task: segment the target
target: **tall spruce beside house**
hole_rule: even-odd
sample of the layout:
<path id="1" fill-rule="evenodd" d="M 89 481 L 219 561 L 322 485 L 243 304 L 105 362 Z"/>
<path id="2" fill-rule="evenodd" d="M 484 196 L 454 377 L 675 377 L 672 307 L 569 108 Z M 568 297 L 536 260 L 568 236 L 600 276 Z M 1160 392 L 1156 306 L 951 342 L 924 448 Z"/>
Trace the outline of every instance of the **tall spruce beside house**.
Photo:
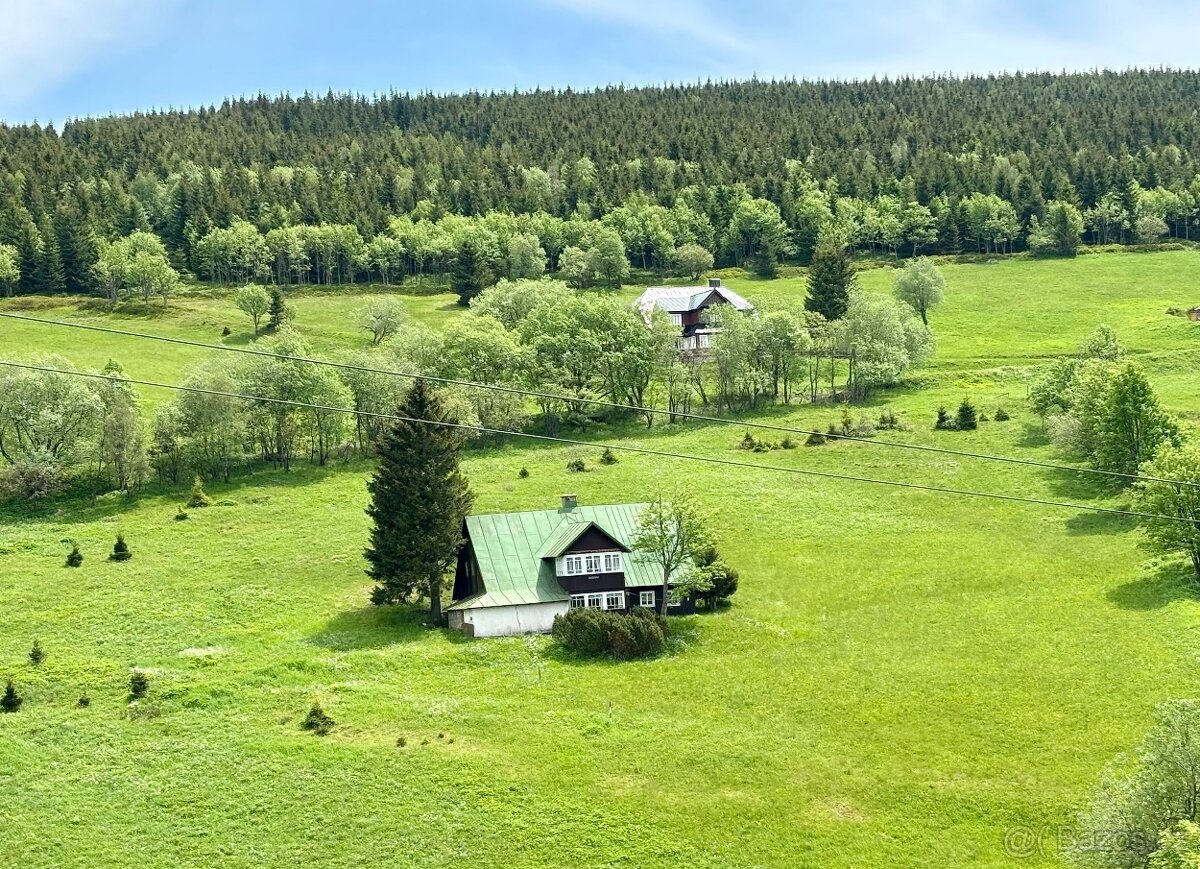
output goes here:
<path id="1" fill-rule="evenodd" d="M 464 518 L 474 499 L 458 466 L 462 437 L 457 429 L 415 422 L 398 421 L 384 436 L 378 448 L 379 466 L 368 486 L 372 501 L 366 511 L 372 522 L 369 546 L 364 554 L 370 565 L 366 573 L 377 583 L 371 593 L 371 602 L 377 605 L 429 597 L 432 624 L 442 626 L 441 592 L 444 574 L 457 560 Z M 425 379 L 418 377 L 398 415 L 412 419 L 455 423 Z"/>

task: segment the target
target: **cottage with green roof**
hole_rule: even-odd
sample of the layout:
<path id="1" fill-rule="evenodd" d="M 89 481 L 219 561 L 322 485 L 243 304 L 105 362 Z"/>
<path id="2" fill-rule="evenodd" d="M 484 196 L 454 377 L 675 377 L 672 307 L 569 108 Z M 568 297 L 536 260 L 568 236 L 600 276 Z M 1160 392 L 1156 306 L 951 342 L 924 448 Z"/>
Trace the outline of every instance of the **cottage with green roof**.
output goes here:
<path id="1" fill-rule="evenodd" d="M 582 506 L 573 495 L 564 495 L 560 509 L 514 513 L 466 516 L 463 528 L 464 544 L 460 551 L 453 591 L 453 604 L 448 608 L 449 626 L 475 638 L 550 631 L 555 616 L 574 606 L 623 611 L 633 607 L 659 608 L 662 600 L 662 574 L 655 564 L 642 558 L 631 548 L 644 504 Z M 670 613 L 695 612 L 693 598 L 669 600 Z"/>

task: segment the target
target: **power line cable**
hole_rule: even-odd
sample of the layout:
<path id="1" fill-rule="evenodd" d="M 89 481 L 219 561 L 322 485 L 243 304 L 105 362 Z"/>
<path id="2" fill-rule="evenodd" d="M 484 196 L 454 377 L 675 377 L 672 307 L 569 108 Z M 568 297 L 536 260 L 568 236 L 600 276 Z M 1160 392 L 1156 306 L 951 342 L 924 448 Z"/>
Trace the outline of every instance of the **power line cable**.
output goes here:
<path id="1" fill-rule="evenodd" d="M 1200 488 L 1200 484 L 1108 470 L 1065 465 L 1037 460 L 975 452 L 918 444 L 875 440 L 859 436 L 788 427 L 767 423 L 734 420 L 702 414 L 640 407 L 608 400 L 558 394 L 501 385 L 380 368 L 303 356 L 294 356 L 256 349 L 222 345 L 82 323 L 41 318 L 0 311 L 0 317 L 46 325 L 50 325 L 164 342 L 184 346 L 315 364 L 344 370 L 387 375 L 411 379 L 421 378 L 443 384 L 494 391 L 534 398 L 605 407 L 638 413 L 648 413 L 728 426 L 808 436 L 817 435 L 827 438 L 878 446 L 1026 466 L 1130 481 L 1143 480 Z"/>
<path id="2" fill-rule="evenodd" d="M 1160 520 L 1196 524 L 1189 518 L 1012 495 L 871 478 L 839 473 L 686 454 L 627 445 L 610 444 L 493 428 L 477 425 L 420 419 L 401 415 L 356 410 L 348 408 L 182 385 L 177 385 L 93 372 L 68 371 L 44 366 L 0 360 L 0 366 L 121 383 L 230 398 L 246 401 L 281 405 L 420 424 L 585 447 L 591 449 L 603 448 L 643 455 L 701 462 L 720 465 L 895 487 L 905 489 L 1067 509 L 1089 511 L 1132 518 Z"/>

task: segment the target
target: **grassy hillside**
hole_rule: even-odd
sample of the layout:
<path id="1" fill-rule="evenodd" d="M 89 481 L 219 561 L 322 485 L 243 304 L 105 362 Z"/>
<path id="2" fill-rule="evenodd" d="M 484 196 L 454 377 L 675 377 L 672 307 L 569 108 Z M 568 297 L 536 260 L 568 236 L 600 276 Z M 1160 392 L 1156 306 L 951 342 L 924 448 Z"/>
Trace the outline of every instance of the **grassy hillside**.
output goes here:
<path id="1" fill-rule="evenodd" d="M 482 511 L 545 507 L 569 489 L 587 504 L 642 499 L 658 478 L 687 479 L 717 518 L 724 551 L 744 579 L 730 611 L 679 619 L 673 651 L 661 660 L 616 665 L 563 659 L 544 638 L 471 641 L 423 629 L 412 613 L 368 607 L 363 563 L 367 463 L 247 478 L 208 491 L 228 503 L 172 521 L 181 493 L 0 512 L 0 676 L 14 675 L 28 699 L 20 715 L 0 716 L 0 802 L 6 858 L 18 865 L 443 866 L 1058 866 L 1052 843 L 1109 758 L 1139 740 L 1157 701 L 1198 693 L 1194 640 L 1200 616 L 1183 568 L 1140 553 L 1137 531 L 1119 518 L 630 456 L 603 468 L 587 450 L 514 444 L 473 450 L 464 464 Z M 1026 367 L 1072 349 L 1098 322 L 1109 322 L 1146 364 L 1172 410 L 1197 415 L 1192 379 L 1200 327 L 1162 312 L 1194 301 L 1194 252 L 948 266 L 947 303 L 934 314 L 940 354 L 914 386 L 881 396 L 865 413 L 894 407 L 912 430 L 883 437 L 1055 461 L 1024 401 Z M 1074 475 L 851 444 L 756 455 L 733 451 L 739 428 L 691 425 L 680 430 L 600 429 L 590 437 L 690 453 L 1108 505 L 1126 505 L 1126 497 Z M 0 354 L 53 351 L 90 366 L 116 356 L 134 376 L 179 380 L 193 351 L 0 321 Z M 214 341 L 227 322 L 243 342 L 244 320 L 223 297 L 196 295 L 146 319 L 78 309 L 44 311 Z M 302 298 L 298 323 L 322 350 L 366 341 L 353 331 L 354 296 Z M 932 432 L 933 409 L 969 394 L 990 415 L 1001 402 L 1015 417 L 970 433 Z M 130 720 L 126 700 L 128 667 L 150 668 L 153 716 Z M 1048 830 L 1045 854 L 1018 860 L 1004 853 L 1004 831 L 1017 826 Z M 803 292 L 800 280 L 728 282 L 758 301 Z M 339 724 L 328 738 L 310 737 L 297 725 L 317 697 Z M 456 315 L 450 296 L 406 298 L 414 316 L 435 323 Z M 841 411 L 807 407 L 770 413 L 771 422 L 824 427 Z M 136 556 L 124 565 L 104 561 L 116 531 L 124 531 Z M 69 539 L 79 539 L 87 560 L 78 572 L 61 567 Z M 38 670 L 23 662 L 34 637 L 50 655 Z M 565 463 L 584 454 L 595 471 L 569 475 Z M 887 273 L 863 273 L 866 287 L 884 289 Z"/>

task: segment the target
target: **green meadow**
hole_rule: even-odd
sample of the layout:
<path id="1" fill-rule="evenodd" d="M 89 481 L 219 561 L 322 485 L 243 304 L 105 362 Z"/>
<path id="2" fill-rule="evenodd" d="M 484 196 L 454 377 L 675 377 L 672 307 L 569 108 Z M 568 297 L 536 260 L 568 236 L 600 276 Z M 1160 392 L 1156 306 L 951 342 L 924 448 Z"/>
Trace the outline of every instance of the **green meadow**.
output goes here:
<path id="1" fill-rule="evenodd" d="M 1200 607 L 1184 564 L 1146 555 L 1137 528 L 1123 517 L 831 480 L 766 468 L 737 468 L 625 454 L 611 467 L 596 461 L 605 442 L 769 465 L 1124 508 L 1129 496 L 1086 475 L 848 442 L 758 454 L 735 450 L 741 427 L 691 424 L 669 427 L 599 426 L 584 433 L 594 448 L 518 442 L 472 446 L 463 462 L 481 511 L 546 508 L 569 490 L 587 504 L 642 500 L 659 484 L 685 483 L 714 515 L 724 557 L 741 572 L 741 588 L 729 610 L 677 619 L 668 655 L 639 663 L 582 662 L 560 654 L 546 637 L 471 641 L 422 626 L 419 612 L 369 606 L 364 562 L 367 461 L 255 474 L 207 489 L 218 504 L 173 521 L 185 490 L 0 506 L 0 679 L 12 676 L 26 700 L 19 714 L 0 716 L 0 864 L 17 866 L 788 867 L 1024 867 L 1061 865 L 1055 846 L 1107 762 L 1141 740 L 1157 702 L 1200 694 L 1197 659 Z M 1179 251 L 946 265 L 947 300 L 931 317 L 939 352 L 904 388 L 877 394 L 856 416 L 893 409 L 909 427 L 876 438 L 1060 462 L 1024 398 L 1036 366 L 1073 351 L 1098 323 L 1109 323 L 1148 370 L 1167 407 L 1189 421 L 1200 418 L 1195 382 L 1200 326 L 1164 311 L 1200 304 L 1200 252 Z M 6 300 L 0 308 L 208 342 L 249 343 L 249 322 L 223 292 L 198 288 L 159 310 L 111 313 L 89 300 Z M 0 319 L 0 356 L 57 353 L 90 368 L 115 357 L 132 377 L 177 383 L 207 351 Z M 367 345 L 353 318 L 367 293 L 296 293 L 297 325 L 322 353 Z M 1013 417 L 970 432 L 933 432 L 934 411 L 968 396 L 990 417 L 1002 405 Z M 760 281 L 729 273 L 725 283 L 762 305 L 803 298 L 802 277 Z M 763 411 L 756 421 L 823 430 L 842 408 L 800 405 Z M 402 296 L 413 318 L 437 327 L 462 314 L 451 295 Z M 337 723 L 325 738 L 303 732 L 299 722 L 316 698 Z M 134 665 L 150 671 L 150 694 L 130 712 L 127 675 Z M 1042 846 L 1017 855 L 1004 839 L 1015 827 L 1035 830 Z M 120 530 L 135 556 L 123 564 L 104 560 Z M 862 272 L 865 288 L 886 291 L 887 268 Z M 72 539 L 86 556 L 78 571 L 62 567 Z M 37 638 L 49 657 L 36 669 L 25 658 Z M 573 457 L 586 458 L 588 473 L 566 472 Z"/>

